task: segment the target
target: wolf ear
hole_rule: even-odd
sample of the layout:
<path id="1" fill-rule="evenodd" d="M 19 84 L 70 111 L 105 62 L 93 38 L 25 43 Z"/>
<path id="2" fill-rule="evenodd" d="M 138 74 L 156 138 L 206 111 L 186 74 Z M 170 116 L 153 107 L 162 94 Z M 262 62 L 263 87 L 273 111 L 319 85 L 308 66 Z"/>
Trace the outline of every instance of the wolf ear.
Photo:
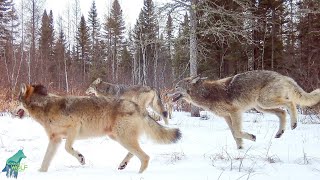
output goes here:
<path id="1" fill-rule="evenodd" d="M 99 84 L 103 81 L 102 80 L 101 78 L 97 78 L 93 83 L 94 84 Z"/>
<path id="2" fill-rule="evenodd" d="M 27 87 L 26 84 L 22 83 L 20 89 L 20 93 L 21 95 L 25 95 L 27 91 Z"/>

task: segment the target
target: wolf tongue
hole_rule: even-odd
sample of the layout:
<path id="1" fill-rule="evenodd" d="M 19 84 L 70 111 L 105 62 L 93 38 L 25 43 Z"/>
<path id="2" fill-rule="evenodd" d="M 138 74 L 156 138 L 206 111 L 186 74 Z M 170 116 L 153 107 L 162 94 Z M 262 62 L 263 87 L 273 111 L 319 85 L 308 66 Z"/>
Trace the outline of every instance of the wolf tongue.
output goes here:
<path id="1" fill-rule="evenodd" d="M 20 109 L 18 110 L 16 115 L 20 118 L 22 118 L 24 114 L 24 110 L 22 109 Z"/>

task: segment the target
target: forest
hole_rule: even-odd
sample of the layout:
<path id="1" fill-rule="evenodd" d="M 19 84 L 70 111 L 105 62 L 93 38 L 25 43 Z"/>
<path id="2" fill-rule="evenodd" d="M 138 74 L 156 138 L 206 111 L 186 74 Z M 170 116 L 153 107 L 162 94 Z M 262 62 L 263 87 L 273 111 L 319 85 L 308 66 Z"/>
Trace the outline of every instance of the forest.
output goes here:
<path id="1" fill-rule="evenodd" d="M 113 0 L 106 15 L 98 15 L 95 1 L 93 0 L 89 12 L 83 16 L 80 9 L 80 0 L 71 0 L 64 14 L 57 16 L 51 9 L 45 9 L 43 0 L 22 0 L 19 4 L 12 0 L 0 0 L 0 94 L 1 102 L 8 102 L 16 98 L 21 83 L 40 83 L 49 87 L 50 91 L 62 94 L 83 94 L 85 90 L 92 81 L 99 77 L 111 83 L 132 85 L 139 84 L 151 86 L 159 90 L 172 88 L 176 82 L 185 77 L 199 75 L 210 78 L 217 79 L 243 72 L 253 70 L 272 70 L 294 78 L 307 92 L 320 87 L 320 0 L 173 0 L 158 4 L 151 0 L 144 0 L 143 6 L 133 27 L 126 27 L 122 9 L 118 0 Z"/>

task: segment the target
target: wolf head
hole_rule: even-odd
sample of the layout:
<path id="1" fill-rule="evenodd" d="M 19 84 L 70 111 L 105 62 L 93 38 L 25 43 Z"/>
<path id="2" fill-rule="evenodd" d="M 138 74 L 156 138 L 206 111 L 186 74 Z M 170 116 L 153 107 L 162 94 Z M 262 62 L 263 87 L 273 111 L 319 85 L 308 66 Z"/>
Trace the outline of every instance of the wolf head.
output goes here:
<path id="1" fill-rule="evenodd" d="M 174 102 L 175 102 L 182 98 L 183 99 L 189 102 L 191 101 L 191 97 L 189 93 L 190 93 L 191 88 L 195 86 L 203 80 L 208 78 L 202 78 L 199 76 L 194 76 L 196 77 L 191 77 L 185 78 L 179 81 L 176 85 L 174 91 L 175 92 L 171 95 L 173 99 L 171 100 Z"/>
<path id="2" fill-rule="evenodd" d="M 47 88 L 42 85 L 30 85 L 22 84 L 21 87 L 18 100 L 19 100 L 20 104 L 13 113 L 13 115 L 17 116 L 20 118 L 22 118 L 28 114 L 27 108 L 31 103 L 38 104 L 42 102 L 37 102 L 37 101 L 39 98 L 37 97 L 44 97 L 48 95 Z"/>
<path id="3" fill-rule="evenodd" d="M 89 87 L 85 92 L 87 95 L 97 95 L 97 86 L 98 86 L 100 85 L 102 81 L 101 78 L 97 78 L 96 80 L 91 83 Z"/>
<path id="4" fill-rule="evenodd" d="M 102 95 L 106 96 L 110 95 L 114 95 L 115 93 L 113 89 L 114 89 L 112 84 L 105 82 L 102 81 L 101 78 L 97 78 L 96 80 L 92 82 L 92 83 L 86 91 L 85 93 L 88 95 L 93 95 L 97 96 Z"/>

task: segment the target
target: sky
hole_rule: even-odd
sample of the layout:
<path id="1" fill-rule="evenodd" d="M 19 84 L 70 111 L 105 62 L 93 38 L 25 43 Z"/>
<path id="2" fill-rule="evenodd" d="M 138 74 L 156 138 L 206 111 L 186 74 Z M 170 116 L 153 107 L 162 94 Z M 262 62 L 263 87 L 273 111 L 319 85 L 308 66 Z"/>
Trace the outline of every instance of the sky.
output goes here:
<path id="1" fill-rule="evenodd" d="M 120 5 L 123 11 L 123 14 L 127 27 L 132 26 L 134 25 L 141 9 L 143 6 L 143 0 L 119 0 Z M 54 14 L 64 14 L 62 13 L 67 10 L 68 2 L 71 2 L 71 5 L 74 0 L 46 0 L 46 1 L 45 5 L 47 9 L 52 9 Z M 96 6 L 97 6 L 98 14 L 100 21 L 103 21 L 105 16 L 109 10 L 109 9 L 112 5 L 113 0 L 95 0 Z M 87 16 L 91 6 L 93 0 L 80 0 L 80 5 L 81 11 L 83 15 Z M 155 4 L 156 3 L 164 2 L 164 0 L 154 0 Z"/>

